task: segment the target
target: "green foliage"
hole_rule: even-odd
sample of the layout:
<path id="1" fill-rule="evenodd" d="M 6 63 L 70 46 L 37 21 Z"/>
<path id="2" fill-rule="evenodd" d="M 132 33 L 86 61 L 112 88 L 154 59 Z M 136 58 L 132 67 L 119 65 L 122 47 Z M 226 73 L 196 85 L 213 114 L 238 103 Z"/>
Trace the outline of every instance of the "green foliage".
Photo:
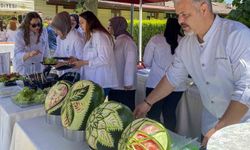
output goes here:
<path id="1" fill-rule="evenodd" d="M 237 7 L 236 9 L 231 11 L 229 14 L 228 18 L 234 20 L 241 22 L 249 27 L 250 27 L 250 0 L 233 0 L 233 5 Z"/>
<path id="2" fill-rule="evenodd" d="M 165 28 L 166 24 L 166 20 L 143 20 L 142 23 L 142 53 L 144 53 L 144 50 L 146 45 L 152 36 L 153 36 L 160 33 L 164 33 Z M 133 38 L 137 45 L 138 47 L 139 39 L 139 20 L 134 20 L 133 27 Z M 128 28 L 128 30 L 131 34 L 130 28 Z M 130 24 L 130 21 L 128 21 L 128 24 Z"/>

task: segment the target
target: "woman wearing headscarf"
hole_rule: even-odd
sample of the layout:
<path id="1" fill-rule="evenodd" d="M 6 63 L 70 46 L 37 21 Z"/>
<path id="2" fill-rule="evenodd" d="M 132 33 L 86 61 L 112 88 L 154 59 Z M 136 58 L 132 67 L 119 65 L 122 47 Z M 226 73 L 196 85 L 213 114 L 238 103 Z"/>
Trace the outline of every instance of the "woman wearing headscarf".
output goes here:
<path id="1" fill-rule="evenodd" d="M 111 88 L 116 87 L 118 83 L 114 56 L 112 36 L 109 33 L 103 26 L 95 15 L 90 11 L 85 11 L 79 15 L 79 19 L 81 27 L 85 32 L 86 40 L 86 44 L 83 50 L 83 53 L 80 60 L 73 62 L 74 65 L 78 68 L 82 67 L 82 79 L 91 80 L 97 83 L 104 88 L 105 95 L 107 96 Z"/>
<path id="2" fill-rule="evenodd" d="M 58 13 L 53 19 L 51 25 L 57 35 L 57 46 L 54 56 L 59 57 L 72 57 L 77 58 L 82 54 L 82 50 L 85 44 L 85 42 L 79 35 L 76 30 L 72 30 L 70 16 L 68 12 L 63 11 L 63 12 Z M 78 72 L 79 69 L 68 69 L 68 70 L 61 72 L 63 73 L 71 71 Z M 63 63 L 65 62 L 60 62 L 57 66 L 58 67 L 65 64 Z"/>
<path id="3" fill-rule="evenodd" d="M 176 18 L 168 18 L 164 34 L 159 34 L 152 37 L 148 43 L 145 48 L 143 60 L 146 67 L 150 68 L 150 72 L 147 80 L 146 87 L 146 95 L 150 94 L 161 79 L 165 73 L 166 69 L 170 66 L 174 59 L 175 55 L 175 50 L 178 45 L 178 41 L 180 40 L 181 36 L 180 30 L 181 28 Z M 176 113 L 175 115 L 177 105 L 181 97 L 183 92 L 186 89 L 184 84 L 183 87 L 179 87 L 171 94 L 160 101 L 154 104 L 149 112 L 148 111 L 147 117 L 155 120 L 161 122 L 160 117 L 162 113 L 163 117 L 165 127 L 175 132 L 176 124 Z"/>
<path id="4" fill-rule="evenodd" d="M 35 73 L 36 72 L 42 72 L 43 67 L 40 62 L 48 55 L 48 38 L 46 30 L 43 30 L 43 27 L 42 20 L 38 13 L 34 12 L 29 12 L 20 26 L 16 34 L 15 41 L 14 55 L 13 62 L 14 70 L 17 72 L 22 75 Z"/>
<path id="5" fill-rule="evenodd" d="M 135 107 L 135 98 L 136 78 L 136 74 L 137 70 L 136 66 L 138 57 L 138 54 L 137 47 L 131 36 L 127 31 L 127 26 L 128 26 L 127 22 L 124 17 L 114 17 L 109 20 L 109 24 L 108 29 L 111 34 L 115 37 L 114 52 L 115 57 L 116 65 L 118 80 L 118 87 L 114 88 L 112 88 L 109 94 L 109 99 L 112 100 L 117 101 L 126 105 L 133 111 Z"/>
<path id="6" fill-rule="evenodd" d="M 79 16 L 76 14 L 70 14 L 71 24 L 71 26 L 72 30 L 76 30 L 80 37 L 84 38 L 84 33 L 79 24 Z"/>

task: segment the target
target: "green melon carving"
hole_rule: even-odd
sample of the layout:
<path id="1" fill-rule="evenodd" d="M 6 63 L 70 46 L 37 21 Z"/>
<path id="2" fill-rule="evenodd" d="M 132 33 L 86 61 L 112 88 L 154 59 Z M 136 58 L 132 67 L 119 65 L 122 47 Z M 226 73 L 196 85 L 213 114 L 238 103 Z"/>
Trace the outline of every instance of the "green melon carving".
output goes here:
<path id="1" fill-rule="evenodd" d="M 66 81 L 59 81 L 54 85 L 53 85 L 49 91 L 49 92 L 46 97 L 45 102 L 45 109 L 48 114 L 53 115 L 60 115 L 61 113 L 61 108 L 68 93 L 72 84 Z"/>
<path id="2" fill-rule="evenodd" d="M 118 145 L 118 150 L 170 150 L 171 148 L 171 140 L 169 135 L 167 131 L 164 127 L 164 126 L 157 122 L 153 120 L 146 118 L 142 118 L 134 121 L 129 125 L 127 127 L 122 134 L 121 138 Z"/>
<path id="3" fill-rule="evenodd" d="M 91 81 L 86 80 L 82 80 L 77 82 L 72 86 L 72 87 L 69 93 L 66 98 L 66 101 L 62 108 L 61 116 L 62 124 L 65 128 L 72 130 L 85 130 L 87 120 L 91 112 L 98 106 L 104 102 L 104 92 L 102 88 L 97 84 Z"/>
<path id="4" fill-rule="evenodd" d="M 122 131 L 126 128 L 127 125 L 133 121 L 133 115 L 130 109 L 126 106 L 120 103 L 109 101 L 110 102 L 106 102 L 99 106 L 95 109 L 94 110 L 89 117 L 86 128 L 86 140 L 89 145 L 92 149 L 105 150 L 117 150 L 118 142 L 121 136 Z"/>

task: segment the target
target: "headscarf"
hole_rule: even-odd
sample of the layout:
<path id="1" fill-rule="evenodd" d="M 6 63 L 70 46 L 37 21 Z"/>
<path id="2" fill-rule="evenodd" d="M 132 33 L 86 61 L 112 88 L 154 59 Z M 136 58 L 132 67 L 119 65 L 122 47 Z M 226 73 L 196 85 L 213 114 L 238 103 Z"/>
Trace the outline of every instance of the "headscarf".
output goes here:
<path id="1" fill-rule="evenodd" d="M 65 39 L 67 35 L 70 32 L 71 28 L 71 22 L 69 13 L 65 11 L 58 13 L 53 19 L 51 24 L 52 28 L 55 28 L 61 31 Z"/>
<path id="2" fill-rule="evenodd" d="M 109 20 L 111 25 L 114 32 L 114 35 L 116 39 L 119 35 L 123 34 L 126 34 L 127 35 L 133 39 L 133 38 L 129 32 L 127 30 L 128 25 L 126 19 L 124 17 L 118 16 L 120 17 L 114 17 Z"/>
<path id="3" fill-rule="evenodd" d="M 79 16 L 76 14 L 70 14 L 70 16 L 74 18 L 76 22 L 75 30 L 76 29 L 80 28 L 79 27 Z"/>

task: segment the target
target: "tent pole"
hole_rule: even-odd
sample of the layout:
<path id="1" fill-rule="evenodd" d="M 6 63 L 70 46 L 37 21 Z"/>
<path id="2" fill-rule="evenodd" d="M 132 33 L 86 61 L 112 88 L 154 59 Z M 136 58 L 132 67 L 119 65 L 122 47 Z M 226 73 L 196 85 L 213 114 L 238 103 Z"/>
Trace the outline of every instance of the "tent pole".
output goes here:
<path id="1" fill-rule="evenodd" d="M 141 63 L 142 59 L 142 0 L 140 0 L 140 2 L 139 6 L 140 4 L 139 9 L 139 60 Z"/>
<path id="2" fill-rule="evenodd" d="M 133 30 L 134 16 L 134 4 L 131 4 L 130 15 L 130 27 L 131 35 L 133 35 Z"/>

